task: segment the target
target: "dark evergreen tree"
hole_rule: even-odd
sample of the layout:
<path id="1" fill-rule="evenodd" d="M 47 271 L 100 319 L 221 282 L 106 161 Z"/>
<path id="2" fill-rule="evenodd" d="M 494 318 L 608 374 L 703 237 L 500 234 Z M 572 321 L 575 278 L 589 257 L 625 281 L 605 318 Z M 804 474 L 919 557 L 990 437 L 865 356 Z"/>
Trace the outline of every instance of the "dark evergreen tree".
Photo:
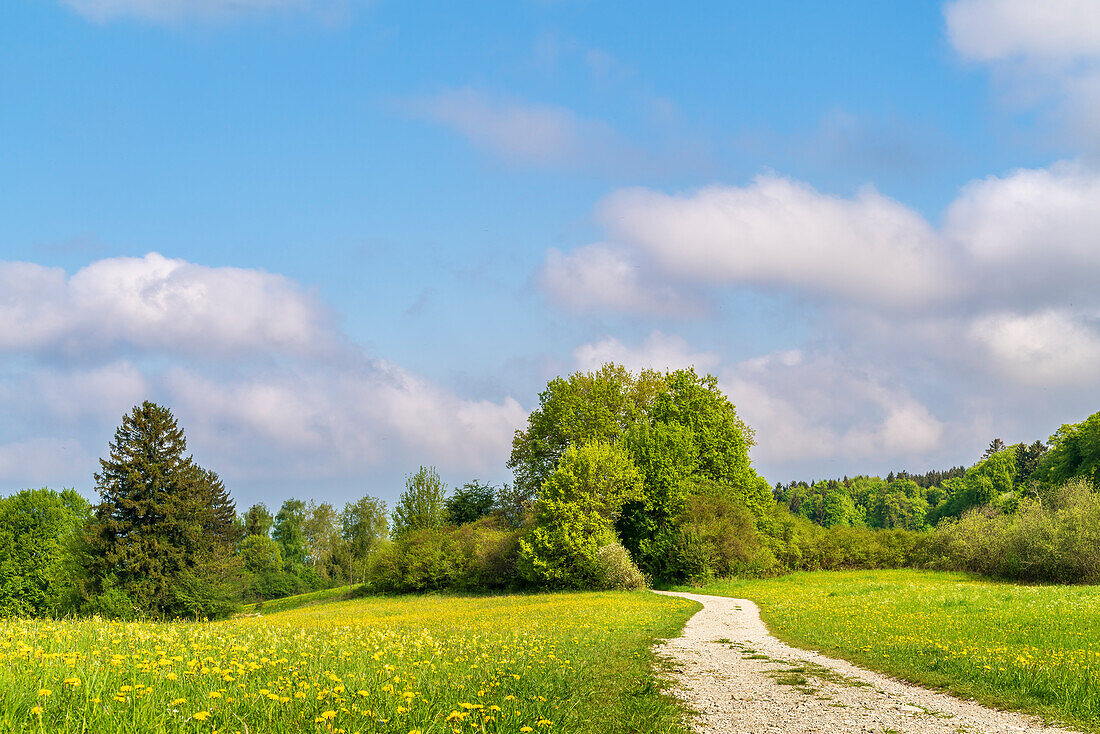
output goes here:
<path id="1" fill-rule="evenodd" d="M 233 503 L 219 476 L 196 465 L 191 456 L 185 456 L 186 440 L 171 411 L 148 400 L 125 416 L 95 477 L 101 500 L 86 531 L 86 568 L 89 578 L 88 592 L 91 609 L 109 614 L 201 617 L 222 614 L 230 609 L 236 565 L 233 555 L 238 534 Z"/>
<path id="2" fill-rule="evenodd" d="M 243 517 L 243 527 L 245 536 L 254 536 L 269 537 L 274 522 L 274 518 L 264 503 L 259 503 L 250 507 Z"/>
<path id="3" fill-rule="evenodd" d="M 1002 439 L 998 438 L 994 438 L 985 451 L 982 457 L 984 459 L 989 457 L 1004 450 L 1006 446 Z"/>

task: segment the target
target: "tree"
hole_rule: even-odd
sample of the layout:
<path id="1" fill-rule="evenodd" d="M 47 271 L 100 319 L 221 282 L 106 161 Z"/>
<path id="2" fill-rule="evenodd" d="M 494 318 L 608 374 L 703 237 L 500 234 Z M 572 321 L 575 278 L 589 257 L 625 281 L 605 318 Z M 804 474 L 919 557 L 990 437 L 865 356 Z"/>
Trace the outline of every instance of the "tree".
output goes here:
<path id="1" fill-rule="evenodd" d="M 346 569 L 341 568 L 340 560 L 343 555 L 341 546 L 343 542 L 340 536 L 339 516 L 331 503 L 316 503 L 311 500 L 302 527 L 303 533 L 306 543 L 307 557 L 315 573 L 326 581 L 343 581 L 346 574 Z"/>
<path id="2" fill-rule="evenodd" d="M 535 509 L 536 523 L 520 541 L 520 565 L 530 581 L 559 588 L 583 588 L 597 584 L 597 551 L 606 545 L 617 542 L 614 526 L 624 504 L 640 500 L 642 491 L 642 478 L 626 451 L 619 447 L 604 442 L 567 447 L 556 471 L 545 482 Z"/>
<path id="3" fill-rule="evenodd" d="M 266 505 L 263 503 L 258 503 L 251 506 L 246 513 L 244 517 L 243 527 L 245 536 L 256 536 L 269 537 L 274 521 L 274 519 Z"/>
<path id="4" fill-rule="evenodd" d="M 994 438 L 989 445 L 983 454 L 982 459 L 987 458 L 1002 451 L 1006 448 L 1005 444 L 1001 438 Z"/>
<path id="5" fill-rule="evenodd" d="M 444 503 L 447 489 L 434 467 L 421 466 L 416 473 L 406 478 L 406 487 L 400 496 L 399 501 L 393 512 L 393 534 L 399 536 L 414 530 L 438 528 L 443 526 L 446 520 Z"/>
<path id="6" fill-rule="evenodd" d="M 363 582 L 366 577 L 369 556 L 388 536 L 389 527 L 386 502 L 367 495 L 356 502 L 347 504 L 340 516 L 341 536 L 347 544 L 350 557 L 349 580 L 353 582 Z"/>
<path id="7" fill-rule="evenodd" d="M 1049 440 L 1049 448 L 1041 460 L 1034 474 L 1049 485 L 1056 486 L 1076 477 L 1084 477 L 1096 487 L 1100 487 L 1100 411 L 1090 416 L 1080 423 L 1063 425 Z"/>
<path id="8" fill-rule="evenodd" d="M 218 475 L 199 467 L 186 452 L 186 440 L 171 411 L 148 400 L 125 416 L 95 477 L 101 500 L 86 533 L 87 567 L 91 580 L 91 597 L 106 596 L 104 611 L 171 616 L 213 616 L 231 609 L 232 581 L 239 567 L 233 553 L 236 541 L 235 507 Z"/>
<path id="9" fill-rule="evenodd" d="M 303 527 L 307 511 L 305 501 L 291 498 L 284 501 L 274 519 L 272 537 L 278 543 L 283 560 L 289 570 L 305 565 L 307 558 L 306 538 Z"/>
<path id="10" fill-rule="evenodd" d="M 539 396 L 539 406 L 529 415 L 526 430 L 515 432 L 508 466 L 515 474 L 514 490 L 533 500 L 537 495 L 543 483 L 557 468 L 563 454 L 568 447 L 597 442 L 615 443 L 627 428 L 642 419 L 657 394 L 667 388 L 663 378 L 658 372 L 646 370 L 634 376 L 621 366 L 606 363 L 597 371 L 555 378 Z"/>
<path id="11" fill-rule="evenodd" d="M 77 570 L 78 559 L 74 545 L 91 513 L 89 503 L 73 489 L 57 492 L 43 488 L 34 490 L 25 490 L 0 501 L 0 615 L 39 616 L 61 611 L 68 599 Z"/>
<path id="12" fill-rule="evenodd" d="M 490 514 L 496 506 L 496 491 L 492 486 L 483 484 L 474 480 L 455 490 L 444 502 L 448 522 L 455 525 L 464 525 L 475 521 Z"/>

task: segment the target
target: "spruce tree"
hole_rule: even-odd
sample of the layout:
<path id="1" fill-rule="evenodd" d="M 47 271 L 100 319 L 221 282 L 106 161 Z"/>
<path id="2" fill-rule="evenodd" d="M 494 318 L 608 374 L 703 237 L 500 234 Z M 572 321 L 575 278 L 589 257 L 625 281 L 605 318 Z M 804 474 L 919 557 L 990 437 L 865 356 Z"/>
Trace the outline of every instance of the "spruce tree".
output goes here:
<path id="1" fill-rule="evenodd" d="M 200 468 L 186 452 L 186 440 L 171 411 L 148 400 L 125 416 L 95 477 L 101 500 L 87 529 L 87 560 L 93 609 L 107 613 L 167 616 L 211 616 L 229 611 L 238 565 L 233 555 L 239 532 L 235 523 L 235 508 L 221 479 L 213 472 Z"/>

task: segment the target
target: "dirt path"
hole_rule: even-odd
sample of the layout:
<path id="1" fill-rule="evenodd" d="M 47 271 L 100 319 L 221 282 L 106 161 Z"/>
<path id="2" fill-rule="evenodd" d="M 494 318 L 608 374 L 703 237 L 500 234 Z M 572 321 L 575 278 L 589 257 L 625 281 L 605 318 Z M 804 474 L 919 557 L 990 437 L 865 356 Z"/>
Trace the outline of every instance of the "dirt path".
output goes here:
<path id="1" fill-rule="evenodd" d="M 962 732 L 1028 732 L 1058 734 L 1069 730 L 1047 727 L 1032 717 L 989 709 L 977 703 L 916 687 L 820 654 L 787 646 L 768 633 L 753 602 L 746 600 L 684 593 L 658 592 L 698 601 L 705 607 L 689 620 L 682 636 L 657 647 L 658 654 L 672 662 L 675 694 L 699 714 L 693 728 L 707 734 L 828 732 L 836 734 L 851 732 L 908 732 L 956 734 Z"/>

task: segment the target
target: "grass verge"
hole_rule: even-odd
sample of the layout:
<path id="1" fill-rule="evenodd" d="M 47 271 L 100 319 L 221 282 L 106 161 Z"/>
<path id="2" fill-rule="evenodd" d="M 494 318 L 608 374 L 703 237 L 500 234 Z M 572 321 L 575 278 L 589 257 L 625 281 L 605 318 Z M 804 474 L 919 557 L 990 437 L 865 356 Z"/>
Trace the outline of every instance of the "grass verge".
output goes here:
<path id="1" fill-rule="evenodd" d="M 925 686 L 939 688 L 1001 708 L 1017 709 L 1092 732 L 1100 732 L 1100 586 L 1027 586 L 981 579 L 962 574 L 905 570 L 803 573 L 773 579 L 724 581 L 687 591 L 755 600 L 771 632 L 790 644 L 815 649 Z"/>
<path id="2" fill-rule="evenodd" d="M 653 640 L 678 635 L 696 603 L 637 591 L 469 598 L 448 596 L 373 597 L 300 607 L 269 615 L 208 623 L 116 623 L 96 619 L 67 621 L 0 620 L 0 731 L 77 732 L 398 732 L 547 732 L 665 732 L 683 734 L 681 708 L 661 691 L 653 675 Z"/>

